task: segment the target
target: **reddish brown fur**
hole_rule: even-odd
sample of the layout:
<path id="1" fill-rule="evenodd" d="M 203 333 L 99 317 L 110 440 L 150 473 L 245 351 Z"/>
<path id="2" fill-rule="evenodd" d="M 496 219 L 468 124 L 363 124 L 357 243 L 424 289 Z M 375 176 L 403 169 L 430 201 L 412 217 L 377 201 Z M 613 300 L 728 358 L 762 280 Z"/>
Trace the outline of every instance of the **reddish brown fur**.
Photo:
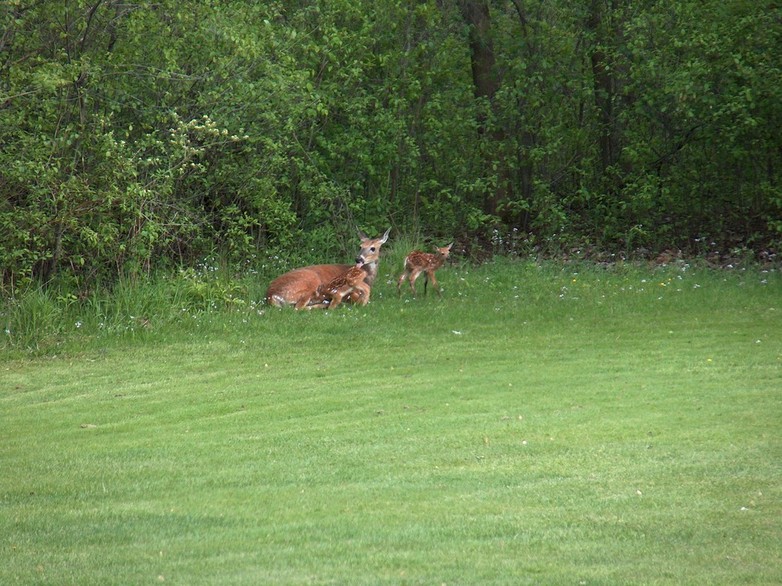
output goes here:
<path id="1" fill-rule="evenodd" d="M 453 243 L 443 247 L 436 247 L 436 254 L 414 251 L 408 254 L 404 262 L 404 271 L 398 280 L 397 286 L 399 295 L 401 295 L 401 287 L 405 280 L 409 280 L 410 286 L 414 296 L 417 294 L 414 284 L 421 273 L 425 273 L 425 294 L 426 292 L 426 283 L 430 280 L 441 298 L 442 296 L 440 287 L 435 277 L 435 271 L 440 268 L 448 257 Z"/>
<path id="2" fill-rule="evenodd" d="M 345 273 L 355 265 L 341 264 L 327 264 L 308 266 L 292 270 L 278 277 L 270 283 L 265 298 L 268 304 L 280 307 L 292 305 L 297 309 L 305 308 L 319 286 L 327 283 Z M 388 238 L 390 228 L 382 237 L 371 239 L 360 233 L 361 247 L 356 260 L 364 263 L 362 269 L 365 274 L 364 281 L 370 288 L 377 274 L 377 267 L 381 248 Z M 355 290 L 348 295 L 348 300 L 355 302 L 362 302 L 360 292 Z"/>
<path id="3" fill-rule="evenodd" d="M 365 281 L 366 274 L 361 265 L 357 265 L 352 267 L 347 271 L 324 285 L 319 286 L 309 303 L 310 306 L 319 306 L 326 305 L 325 301 L 328 301 L 327 307 L 333 309 L 340 305 L 345 297 L 355 291 L 356 291 L 360 299 L 358 301 L 362 306 L 368 303 L 371 290 Z"/>

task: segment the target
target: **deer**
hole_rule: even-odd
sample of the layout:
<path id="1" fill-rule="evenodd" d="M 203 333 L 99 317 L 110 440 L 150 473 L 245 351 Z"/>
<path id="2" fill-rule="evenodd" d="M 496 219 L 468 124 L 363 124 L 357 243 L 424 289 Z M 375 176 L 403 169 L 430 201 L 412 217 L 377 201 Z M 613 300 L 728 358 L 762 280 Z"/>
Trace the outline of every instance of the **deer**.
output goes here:
<path id="1" fill-rule="evenodd" d="M 420 251 L 413 251 L 408 254 L 404 261 L 404 271 L 398 280 L 397 285 L 398 293 L 401 297 L 401 292 L 402 285 L 406 279 L 409 280 L 410 285 L 413 295 L 417 295 L 415 287 L 415 282 L 422 272 L 425 274 L 424 294 L 426 294 L 426 286 L 429 280 L 432 282 L 433 287 L 435 287 L 439 297 L 442 298 L 441 289 L 435 277 L 435 271 L 442 267 L 449 255 L 453 242 L 444 247 L 435 247 L 436 253 L 427 253 Z"/>
<path id="2" fill-rule="evenodd" d="M 364 262 L 358 262 L 343 274 L 333 279 L 328 283 L 319 286 L 308 303 L 306 308 L 323 307 L 333 309 L 339 306 L 345 297 L 356 291 L 360 298 L 355 302 L 365 305 L 369 302 L 371 288 L 365 281 L 366 273 L 363 269 Z"/>
<path id="3" fill-rule="evenodd" d="M 326 284 L 347 272 L 354 265 L 342 264 L 323 264 L 308 266 L 294 269 L 277 277 L 268 286 L 265 297 L 267 303 L 274 306 L 281 307 L 292 306 L 298 310 L 306 308 L 319 286 Z M 371 287 L 377 275 L 381 247 L 387 240 L 391 229 L 390 228 L 379 238 L 370 238 L 360 231 L 358 232 L 361 242 L 360 249 L 356 258 L 356 264 L 362 263 L 361 269 L 365 274 L 364 281 L 367 286 Z M 354 302 L 362 300 L 359 291 L 354 290 L 346 296 L 348 301 Z"/>

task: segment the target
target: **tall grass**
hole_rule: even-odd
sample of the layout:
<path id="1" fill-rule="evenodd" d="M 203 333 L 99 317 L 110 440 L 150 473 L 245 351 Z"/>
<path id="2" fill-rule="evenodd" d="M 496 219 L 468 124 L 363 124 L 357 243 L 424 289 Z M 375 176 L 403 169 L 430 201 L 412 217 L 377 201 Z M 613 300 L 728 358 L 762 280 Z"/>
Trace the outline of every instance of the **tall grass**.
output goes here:
<path id="1" fill-rule="evenodd" d="M 135 338 L 146 341 L 183 332 L 204 330 L 204 323 L 245 325 L 269 319 L 269 312 L 262 302 L 266 284 L 275 275 L 258 273 L 238 274 L 218 265 L 195 268 L 144 279 L 124 279 L 109 287 L 99 287 L 80 297 L 54 289 L 33 288 L 17 297 L 4 300 L 0 306 L 0 321 L 3 331 L 0 347 L 8 356 L 41 355 L 84 349 L 92 344 L 103 345 Z M 663 312 L 673 303 L 757 287 L 773 289 L 780 275 L 775 270 L 749 269 L 722 271 L 699 268 L 683 263 L 662 267 L 648 267 L 634 264 L 598 265 L 587 263 L 540 263 L 499 258 L 482 266 L 475 266 L 460 260 L 457 251 L 441 271 L 446 295 L 459 303 L 447 310 L 451 316 L 470 311 L 471 303 L 493 303 L 499 317 L 504 317 L 503 308 L 517 318 L 520 308 L 535 308 L 528 318 L 564 312 L 593 310 L 611 313 L 631 306 Z M 404 256 L 413 249 L 427 250 L 436 243 L 428 243 L 416 236 L 398 238 L 385 249 L 373 295 L 375 312 L 404 310 L 410 304 L 431 302 L 426 298 L 413 299 L 407 290 L 399 301 L 386 308 L 380 301 L 397 300 L 396 281 L 402 271 Z M 687 296 L 682 293 L 701 288 L 700 294 Z M 443 311 L 444 306 L 433 305 L 433 312 Z"/>
<path id="2" fill-rule="evenodd" d="M 152 333 L 171 332 L 188 328 L 188 324 L 205 316 L 249 310 L 257 306 L 262 297 L 260 280 L 254 276 L 238 276 L 216 266 L 182 270 L 176 273 L 154 276 L 148 279 L 123 279 L 107 287 L 99 287 L 80 297 L 73 294 L 63 294 L 54 289 L 34 288 L 14 298 L 5 300 L 0 310 L 0 318 L 5 326 L 1 347 L 10 353 L 39 355 L 73 350 L 95 341 L 102 344 L 138 337 L 148 339 Z"/>

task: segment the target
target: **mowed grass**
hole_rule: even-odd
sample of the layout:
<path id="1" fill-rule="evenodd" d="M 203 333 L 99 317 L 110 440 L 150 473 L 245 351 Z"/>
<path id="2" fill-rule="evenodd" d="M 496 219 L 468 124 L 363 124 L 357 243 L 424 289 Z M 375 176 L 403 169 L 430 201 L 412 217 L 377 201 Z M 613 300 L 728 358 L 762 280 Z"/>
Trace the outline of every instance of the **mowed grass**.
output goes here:
<path id="1" fill-rule="evenodd" d="M 711 272 L 679 266 L 665 269 L 580 267 L 507 262 L 476 268 L 450 266 L 438 272 L 445 298 L 396 299 L 389 265 L 370 306 L 307 314 L 246 305 L 242 311 L 200 314 L 116 340 L 81 330 L 82 344 L 56 356 L 0 362 L 0 584 L 782 584 L 782 280 L 777 272 Z"/>

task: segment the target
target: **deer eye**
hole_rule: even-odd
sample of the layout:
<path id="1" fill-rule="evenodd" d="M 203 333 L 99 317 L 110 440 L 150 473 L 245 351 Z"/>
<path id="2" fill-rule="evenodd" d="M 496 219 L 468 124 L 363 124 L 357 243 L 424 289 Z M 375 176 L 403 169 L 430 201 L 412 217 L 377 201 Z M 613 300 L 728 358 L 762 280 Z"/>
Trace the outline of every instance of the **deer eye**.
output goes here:
<path id="1" fill-rule="evenodd" d="M 375 247 L 371 247 L 370 250 L 370 252 L 375 252 L 376 248 L 375 250 Z"/>

